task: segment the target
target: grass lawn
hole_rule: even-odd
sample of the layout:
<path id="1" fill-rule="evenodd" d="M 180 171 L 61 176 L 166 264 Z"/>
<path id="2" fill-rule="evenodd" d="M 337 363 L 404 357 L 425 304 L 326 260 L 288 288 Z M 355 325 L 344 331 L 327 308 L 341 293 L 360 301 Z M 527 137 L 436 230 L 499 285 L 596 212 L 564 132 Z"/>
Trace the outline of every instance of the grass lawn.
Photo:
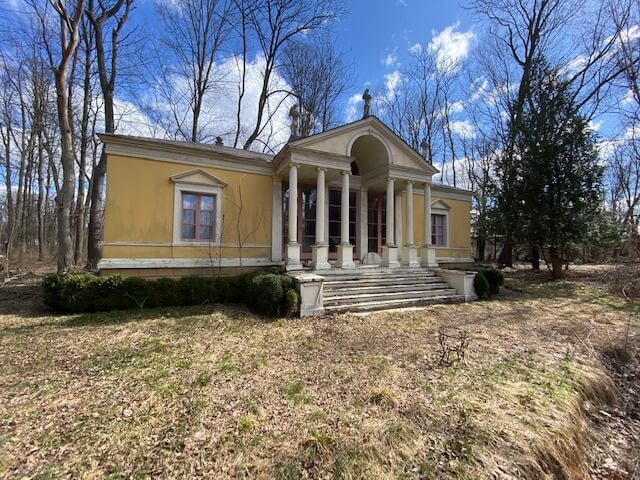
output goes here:
<path id="1" fill-rule="evenodd" d="M 236 307 L 210 306 L 83 315 L 54 316 L 36 303 L 33 284 L 25 282 L 0 288 L 0 477 L 77 478 L 205 477 L 210 478 L 541 478 L 546 474 L 554 478 L 631 478 L 639 450 L 638 405 L 629 402 L 622 376 L 606 369 L 607 358 L 616 360 L 629 317 L 639 314 L 578 269 L 568 281 L 547 283 L 545 275 L 515 274 L 507 278 L 508 289 L 491 301 L 360 315 L 269 321 Z M 462 326 L 472 334 L 464 364 L 438 365 L 438 329 L 443 326 Z M 640 344 L 636 321 L 631 330 L 631 350 L 637 354 Z"/>

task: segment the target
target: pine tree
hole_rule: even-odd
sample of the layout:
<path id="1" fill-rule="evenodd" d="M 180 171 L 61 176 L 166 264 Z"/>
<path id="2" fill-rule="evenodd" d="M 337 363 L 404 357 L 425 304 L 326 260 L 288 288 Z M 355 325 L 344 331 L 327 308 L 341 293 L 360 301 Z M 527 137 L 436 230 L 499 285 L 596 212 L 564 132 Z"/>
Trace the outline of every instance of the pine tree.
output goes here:
<path id="1" fill-rule="evenodd" d="M 573 92 L 559 72 L 549 67 L 543 59 L 537 59 L 532 71 L 531 86 L 522 115 L 518 123 L 511 126 L 515 131 L 515 160 L 510 173 L 514 180 L 512 197 L 508 199 L 518 219 L 517 236 L 527 241 L 546 255 L 554 278 L 561 278 L 563 258 L 569 245 L 582 242 L 590 230 L 589 225 L 595 221 L 602 203 L 602 188 L 603 168 L 599 165 L 595 134 L 590 129 L 587 122 L 580 114 L 574 102 Z"/>

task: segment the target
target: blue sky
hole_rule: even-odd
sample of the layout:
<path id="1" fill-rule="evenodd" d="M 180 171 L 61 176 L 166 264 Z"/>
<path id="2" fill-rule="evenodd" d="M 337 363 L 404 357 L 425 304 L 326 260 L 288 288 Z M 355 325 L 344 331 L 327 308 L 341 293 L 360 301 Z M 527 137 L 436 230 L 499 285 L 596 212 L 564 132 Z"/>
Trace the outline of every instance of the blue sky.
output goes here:
<path id="1" fill-rule="evenodd" d="M 455 1 L 419 0 L 348 0 L 347 5 L 348 12 L 337 25 L 338 43 L 354 61 L 357 85 L 363 88 L 366 82 L 376 83 L 382 81 L 384 75 L 402 66 L 408 56 L 408 48 L 417 43 L 425 44 L 430 41 L 433 35 L 454 24 L 459 23 L 457 30 L 466 31 L 471 28 L 471 22 L 467 11 Z M 389 55 L 397 61 L 390 65 L 383 64 Z"/>

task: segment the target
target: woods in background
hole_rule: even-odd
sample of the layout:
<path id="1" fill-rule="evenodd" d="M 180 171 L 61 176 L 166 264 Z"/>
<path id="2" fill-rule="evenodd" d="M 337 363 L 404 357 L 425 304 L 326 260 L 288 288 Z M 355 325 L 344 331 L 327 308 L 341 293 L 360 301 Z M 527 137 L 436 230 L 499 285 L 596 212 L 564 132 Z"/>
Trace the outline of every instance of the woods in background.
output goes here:
<path id="1" fill-rule="evenodd" d="M 25 0 L 0 23 L 0 244 L 4 271 L 35 260 L 48 261 L 55 256 L 60 274 L 75 268 L 95 269 L 100 256 L 106 159 L 97 134 L 114 132 L 209 143 L 219 136 L 227 146 L 275 153 L 288 141 L 287 113 L 294 102 L 299 105 L 302 135 L 311 135 L 360 117 L 349 117 L 350 101 L 360 99 L 364 79 L 355 79 L 352 63 L 335 40 L 334 27 L 348 5 L 338 0 L 157 0 L 154 31 L 148 31 L 136 21 L 137 0 Z M 582 2 L 575 0 L 473 0 L 468 6 L 476 22 L 469 55 L 450 54 L 437 39 L 411 47 L 409 61 L 387 76 L 374 92 L 372 112 L 442 172 L 433 180 L 474 191 L 474 232 L 478 259 L 499 255 L 508 266 L 524 247 L 532 259 L 567 259 L 576 248 L 599 246 L 623 254 L 620 239 L 638 232 L 640 196 L 640 6 L 633 0 Z M 559 212 L 587 198 L 589 215 L 571 215 L 575 222 L 531 214 L 554 200 Z M 545 130 L 538 127 L 554 118 L 571 120 L 572 129 Z M 609 126 L 606 138 L 594 136 L 594 130 L 605 115 Z M 534 194 L 554 189 L 573 193 L 553 199 Z M 554 98 L 542 98 L 541 86 L 560 86 Z M 540 108 L 562 103 L 565 114 Z M 559 147 L 570 144 L 578 150 L 563 153 Z"/>

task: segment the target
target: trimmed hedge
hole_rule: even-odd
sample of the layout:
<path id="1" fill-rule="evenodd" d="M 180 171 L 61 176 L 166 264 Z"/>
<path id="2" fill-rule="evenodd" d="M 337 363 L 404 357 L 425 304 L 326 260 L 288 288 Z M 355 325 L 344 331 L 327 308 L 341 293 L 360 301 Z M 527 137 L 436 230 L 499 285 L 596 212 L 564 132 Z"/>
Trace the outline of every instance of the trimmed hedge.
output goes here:
<path id="1" fill-rule="evenodd" d="M 295 279 L 287 275 L 261 272 L 250 272 L 235 276 L 223 277 L 207 277 L 193 276 L 176 279 L 170 278 L 161 278 L 157 280 L 148 280 L 134 277 L 108 276 L 99 276 L 87 273 L 58 276 L 52 275 L 45 278 L 43 284 L 43 299 L 45 304 L 59 311 L 72 312 L 90 312 L 149 307 L 198 305 L 209 303 L 245 303 L 257 312 L 271 317 L 296 315 L 299 307 L 299 297 Z"/>
<path id="2" fill-rule="evenodd" d="M 490 295 L 499 294 L 500 286 L 504 285 L 504 275 L 501 271 L 494 268 L 489 268 L 487 269 L 481 270 L 489 284 L 490 290 Z"/>
<path id="3" fill-rule="evenodd" d="M 490 296 L 490 286 L 482 270 L 479 270 L 474 279 L 474 288 L 478 298 L 483 299 L 488 299 Z"/>

